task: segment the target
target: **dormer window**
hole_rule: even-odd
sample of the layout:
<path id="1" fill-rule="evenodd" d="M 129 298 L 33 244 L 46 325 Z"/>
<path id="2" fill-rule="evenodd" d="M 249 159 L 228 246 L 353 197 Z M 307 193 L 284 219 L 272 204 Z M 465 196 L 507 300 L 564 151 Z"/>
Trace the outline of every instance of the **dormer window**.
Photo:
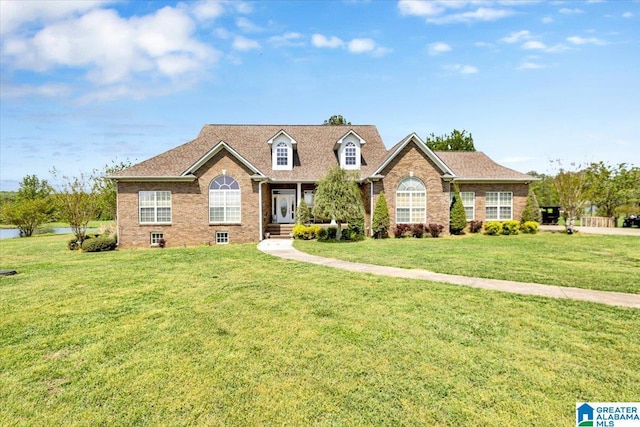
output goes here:
<path id="1" fill-rule="evenodd" d="M 297 142 L 291 138 L 285 131 L 281 131 L 268 141 L 268 143 L 272 149 L 272 170 L 292 170 L 293 166 L 294 150 Z"/>
<path id="2" fill-rule="evenodd" d="M 289 149 L 286 143 L 280 141 L 276 147 L 276 165 L 286 167 L 289 165 Z"/>
<path id="3" fill-rule="evenodd" d="M 335 143 L 334 150 L 337 150 L 337 152 L 341 168 L 353 170 L 360 169 L 361 165 L 361 150 L 362 146 L 365 142 L 358 134 L 351 130 Z"/>

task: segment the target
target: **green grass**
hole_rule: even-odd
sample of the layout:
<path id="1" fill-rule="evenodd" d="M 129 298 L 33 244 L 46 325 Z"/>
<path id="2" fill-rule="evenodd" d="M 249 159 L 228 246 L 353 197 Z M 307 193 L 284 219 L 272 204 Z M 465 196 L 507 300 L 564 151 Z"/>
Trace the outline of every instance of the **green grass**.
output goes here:
<path id="1" fill-rule="evenodd" d="M 423 269 L 441 273 L 582 288 L 633 293 L 640 293 L 640 238 L 633 236 L 614 236 L 575 234 L 571 236 L 561 233 L 543 232 L 535 235 L 489 236 L 479 234 L 419 239 L 412 238 L 375 240 L 370 238 L 364 241 L 335 244 L 312 241 L 295 241 L 295 247 L 305 252 L 321 256 L 371 264 Z"/>
<path id="2" fill-rule="evenodd" d="M 260 253 L 253 245 L 241 245 L 86 253 L 65 250 L 66 236 L 0 240 L 0 267 L 18 269 L 17 276 L 0 277 L 0 425 L 239 425 L 378 425 L 401 426 L 430 425 L 454 426 L 573 425 L 576 401 L 636 401 L 640 374 L 640 311 L 596 304 L 522 296 L 427 282 L 386 278 L 283 260 Z"/>

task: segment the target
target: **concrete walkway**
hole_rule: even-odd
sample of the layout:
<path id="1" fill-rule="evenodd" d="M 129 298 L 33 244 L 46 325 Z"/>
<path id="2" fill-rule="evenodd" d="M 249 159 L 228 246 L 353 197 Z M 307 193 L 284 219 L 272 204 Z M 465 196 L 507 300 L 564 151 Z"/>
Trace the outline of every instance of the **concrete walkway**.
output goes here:
<path id="1" fill-rule="evenodd" d="M 426 280 L 464 286 L 528 295 L 570 299 L 593 302 L 616 306 L 636 308 L 640 309 L 640 294 L 632 294 L 547 285 L 517 282 L 504 280 L 476 278 L 463 276 L 443 274 L 423 270 L 371 265 L 321 257 L 304 253 L 293 248 L 293 239 L 266 239 L 258 244 L 258 249 L 265 253 L 282 258 L 336 268 L 350 271 L 402 278 Z"/>

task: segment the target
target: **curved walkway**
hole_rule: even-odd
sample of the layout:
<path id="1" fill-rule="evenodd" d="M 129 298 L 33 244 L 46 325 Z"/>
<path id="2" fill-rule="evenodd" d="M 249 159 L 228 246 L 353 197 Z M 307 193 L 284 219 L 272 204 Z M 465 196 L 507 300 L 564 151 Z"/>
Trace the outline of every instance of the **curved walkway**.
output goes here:
<path id="1" fill-rule="evenodd" d="M 640 294 L 632 294 L 547 285 L 509 281 L 505 280 L 477 278 L 455 275 L 442 274 L 423 270 L 371 265 L 321 257 L 305 253 L 293 248 L 293 239 L 266 239 L 258 244 L 258 249 L 271 255 L 287 259 L 321 265 L 350 271 L 402 278 L 426 280 L 464 286 L 514 293 L 518 294 L 570 299 L 593 302 L 622 307 L 640 308 Z"/>

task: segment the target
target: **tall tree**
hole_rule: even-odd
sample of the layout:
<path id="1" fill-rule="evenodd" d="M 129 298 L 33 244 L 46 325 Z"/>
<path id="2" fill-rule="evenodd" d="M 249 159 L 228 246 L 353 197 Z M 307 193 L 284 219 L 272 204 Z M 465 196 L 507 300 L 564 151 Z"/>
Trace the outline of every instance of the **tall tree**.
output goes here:
<path id="1" fill-rule="evenodd" d="M 640 188 L 640 173 L 638 173 L 637 168 L 629 168 L 624 162 L 613 167 L 601 161 L 596 163 L 591 163 L 586 170 L 586 178 L 588 189 L 588 196 L 593 204 L 598 207 L 598 214 L 603 216 L 610 217 L 616 216 L 618 208 L 626 204 L 630 204 L 637 200 L 637 193 Z"/>
<path id="2" fill-rule="evenodd" d="M 569 226 L 569 221 L 574 220 L 580 217 L 586 204 L 588 194 L 587 187 L 586 173 L 584 169 L 572 163 L 571 166 L 576 170 L 568 170 L 563 167 L 561 161 L 557 160 L 555 163 L 559 169 L 553 180 L 554 185 L 558 195 L 558 201 L 563 210 L 563 216 L 565 220 L 565 226 Z"/>
<path id="3" fill-rule="evenodd" d="M 119 163 L 113 161 L 105 166 L 102 170 L 95 169 L 91 177 L 92 185 L 92 190 L 96 197 L 97 213 L 97 217 L 102 220 L 112 220 L 116 219 L 117 211 L 117 183 L 108 177 L 115 173 L 125 169 L 131 166 L 131 163 L 128 159 Z"/>
<path id="4" fill-rule="evenodd" d="M 523 223 L 531 221 L 534 221 L 538 223 L 542 223 L 542 215 L 537 199 L 536 195 L 530 187 L 528 194 L 524 210 L 523 211 L 521 221 Z"/>
<path id="5" fill-rule="evenodd" d="M 51 197 L 53 189 L 46 180 L 41 180 L 35 175 L 28 175 L 23 178 L 15 198 L 12 202 L 4 204 L 2 211 L 2 215 L 3 221 L 13 224 L 19 229 L 22 236 L 30 237 L 40 225 L 52 219 L 54 211 L 54 204 Z"/>
<path id="6" fill-rule="evenodd" d="M 341 233 L 341 223 L 350 221 L 350 219 L 364 217 L 364 208 L 362 199 L 357 182 L 358 177 L 356 172 L 352 171 L 347 171 L 337 166 L 328 169 L 326 176 L 319 181 L 314 200 L 314 205 L 312 210 L 313 216 L 320 219 L 336 221 L 338 228 L 338 233 L 337 238 L 340 239 Z"/>
<path id="7" fill-rule="evenodd" d="M 426 144 L 431 150 L 438 151 L 476 151 L 471 133 L 467 134 L 465 130 L 459 131 L 455 128 L 451 134 L 446 134 L 441 136 L 437 136 L 432 133 L 426 138 Z"/>
<path id="8" fill-rule="evenodd" d="M 341 115 L 334 115 L 329 118 L 329 119 L 325 120 L 323 124 L 326 125 L 351 125 L 351 122 L 349 122 Z"/>
<path id="9" fill-rule="evenodd" d="M 537 200 L 540 206 L 556 206 L 559 204 L 557 191 L 554 184 L 554 176 L 548 175 L 543 173 L 539 173 L 535 171 L 531 171 L 526 174 L 540 179 L 531 183 L 530 188 L 535 194 Z"/>
<path id="10" fill-rule="evenodd" d="M 92 179 L 80 174 L 79 176 L 73 177 L 62 176 L 63 185 L 61 190 L 55 194 L 56 203 L 62 220 L 69 223 L 73 233 L 80 244 L 85 240 L 89 221 L 95 219 L 98 210 L 98 206 L 95 194 L 91 190 L 93 186 Z M 55 169 L 51 172 L 56 178 L 59 174 Z"/>

